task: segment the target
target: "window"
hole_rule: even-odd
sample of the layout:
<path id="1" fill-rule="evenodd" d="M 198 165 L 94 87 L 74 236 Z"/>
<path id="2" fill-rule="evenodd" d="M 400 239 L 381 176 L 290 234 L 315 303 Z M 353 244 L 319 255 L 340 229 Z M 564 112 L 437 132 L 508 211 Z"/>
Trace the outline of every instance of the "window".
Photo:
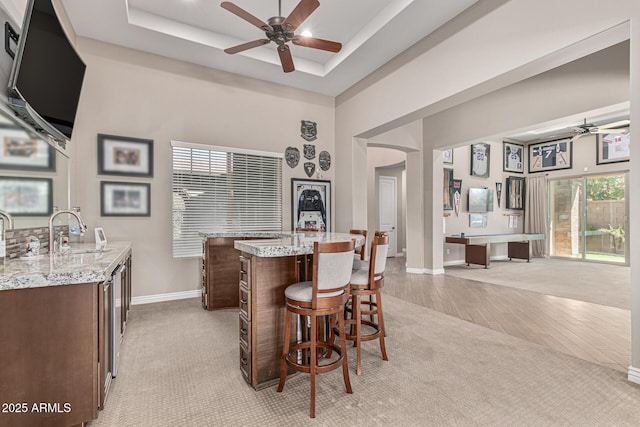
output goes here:
<path id="1" fill-rule="evenodd" d="M 229 231 L 282 231 L 282 155 L 278 154 L 178 142 L 172 142 L 173 158 L 173 208 L 173 254 L 174 258 L 202 256 L 202 238 L 198 232 Z"/>

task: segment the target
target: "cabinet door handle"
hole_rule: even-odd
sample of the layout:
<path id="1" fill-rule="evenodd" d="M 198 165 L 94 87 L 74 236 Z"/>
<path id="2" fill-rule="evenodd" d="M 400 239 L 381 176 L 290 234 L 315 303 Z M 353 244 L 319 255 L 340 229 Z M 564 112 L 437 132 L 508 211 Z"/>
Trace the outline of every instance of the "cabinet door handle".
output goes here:
<path id="1" fill-rule="evenodd" d="M 247 304 L 247 300 L 246 299 L 242 299 L 241 298 L 240 303 L 243 305 Z"/>
<path id="2" fill-rule="evenodd" d="M 247 331 L 248 333 L 247 329 L 243 328 L 242 327 L 240 331 L 242 335 L 247 335 Z"/>
<path id="3" fill-rule="evenodd" d="M 246 366 L 248 362 L 247 358 L 241 358 L 241 363 Z"/>

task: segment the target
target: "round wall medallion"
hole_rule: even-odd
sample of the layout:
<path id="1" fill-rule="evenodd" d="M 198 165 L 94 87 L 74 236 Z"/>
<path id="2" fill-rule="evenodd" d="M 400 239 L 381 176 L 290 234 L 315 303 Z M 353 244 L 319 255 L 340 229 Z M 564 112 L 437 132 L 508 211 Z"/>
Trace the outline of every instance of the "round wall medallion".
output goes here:
<path id="1" fill-rule="evenodd" d="M 330 169 L 331 165 L 331 157 L 328 151 L 321 151 L 319 155 L 319 165 L 321 169 L 321 170 L 326 171 Z"/>
<path id="2" fill-rule="evenodd" d="M 300 152 L 298 148 L 290 146 L 286 148 L 285 153 L 285 157 L 286 161 L 289 166 L 289 167 L 293 168 L 297 166 L 300 159 Z"/>

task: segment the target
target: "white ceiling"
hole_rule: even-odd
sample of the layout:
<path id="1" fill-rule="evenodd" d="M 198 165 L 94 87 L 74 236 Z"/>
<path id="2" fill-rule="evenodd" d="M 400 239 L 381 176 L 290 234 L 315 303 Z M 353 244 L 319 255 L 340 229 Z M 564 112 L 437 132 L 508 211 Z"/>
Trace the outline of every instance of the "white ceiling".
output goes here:
<path id="1" fill-rule="evenodd" d="M 320 5 L 298 29 L 296 34 L 308 29 L 314 37 L 341 42 L 344 47 L 336 54 L 304 47 L 291 46 L 296 71 L 285 74 L 282 70 L 274 43 L 233 55 L 224 54 L 223 49 L 242 43 L 264 38 L 264 33 L 256 27 L 220 7 L 220 0 L 61 0 L 75 31 L 78 35 L 238 74 L 334 96 L 339 94 L 364 77 L 441 26 L 478 0 L 322 0 Z M 264 21 L 278 14 L 278 0 L 233 0 L 235 4 Z M 282 0 L 282 16 L 287 16 L 300 0 Z"/>

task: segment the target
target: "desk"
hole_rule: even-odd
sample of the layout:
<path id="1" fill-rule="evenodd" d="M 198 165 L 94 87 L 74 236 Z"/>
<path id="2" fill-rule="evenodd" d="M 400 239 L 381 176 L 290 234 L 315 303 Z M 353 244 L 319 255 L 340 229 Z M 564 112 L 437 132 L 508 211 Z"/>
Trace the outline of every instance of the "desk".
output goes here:
<path id="1" fill-rule="evenodd" d="M 508 243 L 508 255 L 509 259 L 523 259 L 530 262 L 531 258 L 531 251 L 530 240 L 544 240 L 545 234 L 537 234 L 524 233 L 520 234 L 505 234 L 483 235 L 471 235 L 446 237 L 445 243 L 465 244 L 465 261 L 467 265 L 472 264 L 484 265 L 487 269 L 490 265 L 490 247 L 492 243 Z"/>

